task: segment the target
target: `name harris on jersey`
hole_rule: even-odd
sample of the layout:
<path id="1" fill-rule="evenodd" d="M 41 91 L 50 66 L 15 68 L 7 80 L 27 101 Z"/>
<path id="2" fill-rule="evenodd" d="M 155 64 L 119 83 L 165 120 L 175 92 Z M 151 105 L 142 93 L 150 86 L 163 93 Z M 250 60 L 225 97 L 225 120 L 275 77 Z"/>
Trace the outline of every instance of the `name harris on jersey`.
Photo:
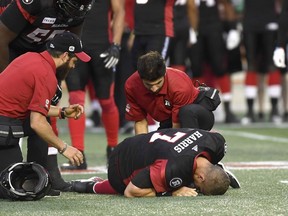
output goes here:
<path id="1" fill-rule="evenodd" d="M 185 149 L 191 145 L 196 141 L 204 135 L 199 132 L 200 131 L 195 131 L 195 132 L 186 138 L 174 147 L 174 150 L 178 153 L 180 153 Z M 193 147 L 193 148 L 196 152 L 198 149 Z"/>

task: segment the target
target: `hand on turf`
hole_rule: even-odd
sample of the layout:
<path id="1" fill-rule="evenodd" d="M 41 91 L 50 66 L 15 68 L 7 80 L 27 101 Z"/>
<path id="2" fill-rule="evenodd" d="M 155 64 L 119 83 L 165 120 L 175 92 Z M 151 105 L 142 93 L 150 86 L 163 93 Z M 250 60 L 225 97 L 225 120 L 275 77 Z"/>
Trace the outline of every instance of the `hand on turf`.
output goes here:
<path id="1" fill-rule="evenodd" d="M 192 196 L 194 197 L 198 195 L 198 193 L 197 193 L 195 188 L 192 188 L 183 186 L 183 187 L 180 188 L 174 191 L 173 191 L 172 195 L 175 196 Z"/>

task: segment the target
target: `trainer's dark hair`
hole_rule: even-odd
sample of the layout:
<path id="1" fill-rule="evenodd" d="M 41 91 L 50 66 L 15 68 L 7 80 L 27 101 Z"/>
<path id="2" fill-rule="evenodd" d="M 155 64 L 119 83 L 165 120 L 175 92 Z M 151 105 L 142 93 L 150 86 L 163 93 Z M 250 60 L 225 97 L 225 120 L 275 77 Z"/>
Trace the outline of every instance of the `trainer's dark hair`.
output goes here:
<path id="1" fill-rule="evenodd" d="M 150 81 L 154 81 L 164 76 L 166 72 L 166 67 L 165 62 L 162 56 L 156 51 L 151 51 L 146 54 L 139 57 L 137 64 L 137 68 L 140 78 L 146 80 Z"/>

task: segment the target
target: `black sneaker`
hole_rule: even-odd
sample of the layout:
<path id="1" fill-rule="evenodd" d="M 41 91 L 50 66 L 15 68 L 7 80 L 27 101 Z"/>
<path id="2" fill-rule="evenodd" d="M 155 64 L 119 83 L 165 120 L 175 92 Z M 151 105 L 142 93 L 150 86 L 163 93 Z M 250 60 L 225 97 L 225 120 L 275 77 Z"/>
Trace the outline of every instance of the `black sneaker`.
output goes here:
<path id="1" fill-rule="evenodd" d="M 61 195 L 61 191 L 52 189 L 47 193 L 46 197 L 47 195 L 47 197 L 51 197 L 60 196 Z"/>
<path id="2" fill-rule="evenodd" d="M 95 193 L 94 189 L 94 185 L 99 182 L 103 181 L 103 179 L 99 177 L 95 176 L 96 177 L 92 177 L 89 179 L 75 180 L 71 182 L 72 184 L 72 191 L 80 193 Z"/>
<path id="3" fill-rule="evenodd" d="M 51 179 L 52 189 L 57 190 L 64 192 L 68 192 L 71 191 L 71 183 L 69 182 L 64 181 L 64 180 L 61 175 L 59 168 L 58 169 L 57 155 L 48 155 L 47 166 L 47 170 Z"/>
<path id="4" fill-rule="evenodd" d="M 230 185 L 231 187 L 236 189 L 241 187 L 240 182 L 239 182 L 234 174 L 226 168 L 222 162 L 218 162 L 218 164 L 217 165 L 223 169 L 227 174 L 229 177 L 230 181 Z"/>
<path id="5" fill-rule="evenodd" d="M 256 119 L 254 113 L 247 113 L 246 116 L 241 119 L 241 123 L 244 125 L 251 124 L 251 123 L 255 123 L 256 121 Z"/>
<path id="6" fill-rule="evenodd" d="M 258 115 L 258 121 L 261 122 L 265 122 L 265 116 L 263 112 L 259 112 Z"/>
<path id="7" fill-rule="evenodd" d="M 280 115 L 278 110 L 272 110 L 269 117 L 270 122 L 277 124 L 283 123 L 282 122 L 282 117 Z"/>
<path id="8" fill-rule="evenodd" d="M 108 161 L 110 156 L 112 152 L 115 148 L 116 147 L 113 147 L 107 146 L 106 151 L 107 161 Z"/>

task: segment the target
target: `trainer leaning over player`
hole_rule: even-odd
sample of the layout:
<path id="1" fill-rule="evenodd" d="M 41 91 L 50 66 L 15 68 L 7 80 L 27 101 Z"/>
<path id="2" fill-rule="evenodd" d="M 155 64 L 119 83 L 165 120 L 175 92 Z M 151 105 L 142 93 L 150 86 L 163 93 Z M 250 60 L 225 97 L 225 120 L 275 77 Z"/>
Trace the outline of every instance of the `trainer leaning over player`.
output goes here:
<path id="1" fill-rule="evenodd" d="M 51 41 L 47 43 L 47 50 L 40 53 L 29 52 L 17 58 L 9 64 L 5 70 L 0 75 L 0 172 L 12 163 L 21 162 L 23 159 L 19 144 L 19 139 L 24 136 L 29 136 L 36 133 L 45 141 L 51 144 L 73 164 L 80 165 L 83 161 L 83 156 L 81 152 L 75 148 L 68 145 L 56 136 L 46 119 L 47 115 L 62 118 L 73 118 L 78 119 L 84 111 L 83 106 L 76 104 L 61 108 L 51 105 L 50 102 L 56 92 L 57 84 L 57 79 L 64 79 L 71 69 L 75 67 L 77 59 L 88 63 L 91 57 L 82 51 L 82 44 L 77 35 L 69 32 L 65 32 L 55 36 Z"/>

